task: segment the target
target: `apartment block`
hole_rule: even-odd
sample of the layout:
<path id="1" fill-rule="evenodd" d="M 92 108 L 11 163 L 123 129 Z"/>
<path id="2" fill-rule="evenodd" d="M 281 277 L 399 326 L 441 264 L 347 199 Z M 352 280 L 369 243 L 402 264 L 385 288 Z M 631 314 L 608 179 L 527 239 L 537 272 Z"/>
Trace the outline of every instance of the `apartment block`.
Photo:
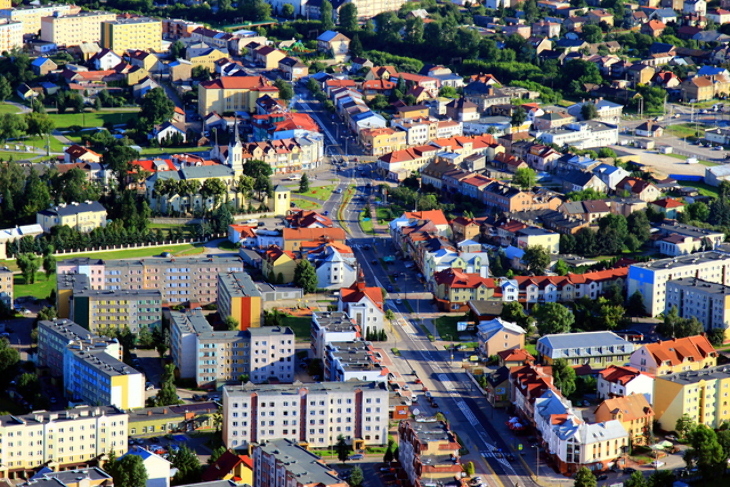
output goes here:
<path id="1" fill-rule="evenodd" d="M 326 347 L 326 345 L 332 342 L 340 342 L 353 341 L 362 338 L 360 327 L 352 321 L 346 313 L 342 312 L 326 311 L 327 312 L 315 311 L 312 315 L 310 343 L 311 343 L 309 353 L 310 358 L 324 359 Z"/>
<path id="2" fill-rule="evenodd" d="M 661 428 L 669 431 L 674 429 L 677 421 L 682 415 L 687 414 L 697 424 L 703 424 L 711 428 L 715 429 L 730 419 L 730 406 L 728 406 L 728 394 L 730 394 L 730 366 L 720 366 L 655 377 L 655 385 L 654 411 Z"/>
<path id="3" fill-rule="evenodd" d="M 9 52 L 15 49 L 21 49 L 23 46 L 23 26 L 22 22 L 12 21 L 5 19 L 0 19 L 0 53 L 5 51 Z"/>
<path id="4" fill-rule="evenodd" d="M 45 17 L 69 15 L 73 15 L 80 12 L 81 8 L 75 5 L 57 4 L 53 4 L 38 6 L 33 6 L 19 5 L 15 8 L 10 8 L 10 1 L 0 9 L 0 17 L 9 19 L 9 20 L 22 23 L 22 30 L 23 34 L 30 34 L 37 35 L 41 30 L 41 19 Z"/>
<path id="5" fill-rule="evenodd" d="M 704 326 L 706 331 L 719 328 L 725 331 L 725 340 L 730 339 L 730 286 L 706 281 L 692 277 L 687 277 L 666 282 L 666 297 L 665 310 L 668 311 L 675 307 L 682 318 L 697 318 Z"/>
<path id="6" fill-rule="evenodd" d="M 14 277 L 13 272 L 6 267 L 0 267 L 0 301 L 10 308 L 13 306 L 14 294 Z"/>
<path id="7" fill-rule="evenodd" d="M 74 258 L 59 262 L 57 266 L 57 281 L 59 285 L 68 279 L 67 274 L 85 274 L 89 279 L 90 289 L 116 290 L 124 289 L 135 290 L 159 290 L 162 294 L 162 302 L 174 304 L 190 301 L 207 304 L 216 302 L 218 275 L 223 272 L 243 272 L 243 262 L 238 257 L 227 257 L 209 256 L 205 258 L 188 257 L 184 258 L 155 257 L 136 260 L 113 260 L 105 261 L 100 259 Z M 68 309 L 68 305 L 63 303 L 63 299 L 69 299 L 69 292 L 59 293 L 57 300 L 57 309 Z"/>
<path id="8" fill-rule="evenodd" d="M 70 308 L 70 318 L 79 325 L 97 334 L 100 330 L 111 329 L 119 330 L 127 327 L 135 334 L 146 328 L 151 332 L 155 328 L 160 329 L 162 318 L 162 293 L 158 290 L 95 290 L 86 288 L 73 292 Z"/>
<path id="9" fill-rule="evenodd" d="M 389 374 L 388 368 L 382 364 L 382 354 L 374 348 L 371 342 L 360 340 L 355 341 L 337 342 L 327 343 L 324 362 L 324 377 L 326 381 L 341 382 L 352 380 L 387 382 Z"/>
<path id="10" fill-rule="evenodd" d="M 128 415 L 114 407 L 107 406 L 99 407 L 80 406 L 62 411 L 37 411 L 23 415 L 8 415 L 0 416 L 0 447 L 2 451 L 3 460 L 0 464 L 0 477 L 13 479 L 28 478 L 33 475 L 44 465 L 60 470 L 69 470 L 86 467 L 88 463 L 113 450 L 118 452 L 126 450 L 128 441 L 127 427 Z"/>
<path id="11" fill-rule="evenodd" d="M 97 228 L 106 226 L 107 222 L 107 212 L 103 205 L 98 202 L 87 201 L 82 203 L 74 202 L 70 204 L 63 203 L 41 211 L 36 214 L 37 224 L 40 225 L 45 233 L 50 233 L 53 226 L 61 226 L 65 225 L 80 232 L 89 232 Z"/>
<path id="12" fill-rule="evenodd" d="M 198 114 L 203 117 L 214 111 L 218 113 L 233 111 L 245 111 L 251 113 L 256 110 L 256 100 L 264 95 L 268 95 L 274 98 L 278 98 L 278 89 L 260 76 L 242 76 L 238 77 L 224 76 L 217 79 L 200 83 L 199 90 Z"/>
<path id="13" fill-rule="evenodd" d="M 631 356 L 630 365 L 636 369 L 657 376 L 665 375 L 717 366 L 718 354 L 705 335 L 700 335 L 687 337 L 645 344 L 638 348 Z"/>
<path id="14" fill-rule="evenodd" d="M 337 471 L 330 467 L 317 455 L 303 448 L 293 441 L 286 439 L 277 439 L 254 445 L 252 455 L 254 467 L 253 476 L 253 487 L 303 487 L 315 485 L 319 487 L 345 487 L 349 485 L 339 478 Z"/>
<path id="15" fill-rule="evenodd" d="M 654 419 L 654 412 L 646 397 L 642 394 L 634 394 L 626 396 L 622 396 L 604 400 L 594 411 L 596 422 L 607 422 L 613 420 L 618 420 L 627 432 L 632 445 L 637 445 L 647 444 L 647 438 L 652 430 L 652 426 Z"/>
<path id="16" fill-rule="evenodd" d="M 602 369 L 612 365 L 624 365 L 628 363 L 635 348 L 634 344 L 609 331 L 555 334 L 542 336 L 537 342 L 536 350 L 546 364 L 551 364 L 556 360 L 562 358 L 567 359 L 569 365 L 588 365 L 595 369 Z"/>
<path id="17" fill-rule="evenodd" d="M 46 17 L 42 17 L 40 26 L 41 36 L 41 40 L 54 43 L 60 46 L 74 46 L 79 45 L 85 42 L 99 42 L 101 39 L 101 26 L 102 22 L 116 20 L 116 14 L 107 12 L 97 11 L 83 12 L 71 15 L 62 15 Z"/>
<path id="18" fill-rule="evenodd" d="M 122 18 L 108 21 L 104 21 L 101 25 L 101 46 L 111 50 L 119 54 L 127 52 L 129 50 L 137 50 L 159 52 L 162 50 L 162 21 L 145 17 L 136 17 L 134 18 Z"/>
<path id="19" fill-rule="evenodd" d="M 664 312 L 666 305 L 666 286 L 668 281 L 692 277 L 712 283 L 730 285 L 730 254 L 713 251 L 708 251 L 632 265 L 629 267 L 627 296 L 632 296 L 637 290 L 642 294 L 647 311 L 652 317 Z"/>
<path id="20" fill-rule="evenodd" d="M 181 19 L 162 19 L 162 29 L 163 37 L 167 39 L 174 40 L 191 37 L 194 30 L 203 26 L 203 24 Z"/>
<path id="21" fill-rule="evenodd" d="M 387 442 L 388 412 L 388 389 L 383 383 L 357 381 L 304 384 L 297 381 L 290 385 L 270 384 L 257 385 L 250 383 L 239 386 L 227 386 L 223 388 L 223 441 L 228 448 L 239 449 L 255 443 L 281 438 L 297 442 L 306 442 L 312 447 L 320 448 L 335 445 L 340 434 L 358 449 L 373 445 L 383 445 Z"/>
<path id="22" fill-rule="evenodd" d="M 145 375 L 121 362 L 122 348 L 117 341 L 90 334 L 88 330 L 69 320 L 63 319 L 52 321 L 40 321 L 38 325 L 38 366 L 47 367 L 51 375 L 63 378 L 65 396 L 70 401 L 91 404 L 113 405 L 122 409 L 144 407 L 145 396 L 144 391 Z"/>
<path id="23" fill-rule="evenodd" d="M 636 394 L 643 394 L 651 405 L 653 401 L 654 377 L 631 366 L 610 366 L 598 372 L 597 383 L 597 398 L 602 399 L 614 397 L 621 397 Z"/>
<path id="24" fill-rule="evenodd" d="M 398 433 L 398 459 L 408 478 L 409 484 L 414 487 L 420 487 L 433 484 L 438 485 L 433 479 L 452 479 L 460 476 L 462 469 L 459 458 L 459 452 L 460 446 L 454 433 L 450 431 L 448 423 L 433 419 L 429 421 L 420 421 L 404 420 L 399 424 Z"/>
<path id="25" fill-rule="evenodd" d="M 218 296 L 217 300 L 219 315 L 224 318 L 231 315 L 239 324 L 240 330 L 246 330 L 250 328 L 257 328 L 261 326 L 261 319 L 263 311 L 263 299 L 260 291 L 247 272 L 228 272 L 218 274 Z"/>
<path id="26" fill-rule="evenodd" d="M 295 337 L 291 328 L 271 327 L 251 328 L 247 330 L 215 331 L 199 308 L 182 312 L 170 311 L 171 329 L 171 355 L 175 364 L 179 368 L 181 378 L 194 378 L 198 387 L 224 384 L 231 381 L 238 381 L 243 374 L 249 376 L 248 380 L 257 383 L 273 378 L 280 382 L 293 382 L 295 368 Z"/>

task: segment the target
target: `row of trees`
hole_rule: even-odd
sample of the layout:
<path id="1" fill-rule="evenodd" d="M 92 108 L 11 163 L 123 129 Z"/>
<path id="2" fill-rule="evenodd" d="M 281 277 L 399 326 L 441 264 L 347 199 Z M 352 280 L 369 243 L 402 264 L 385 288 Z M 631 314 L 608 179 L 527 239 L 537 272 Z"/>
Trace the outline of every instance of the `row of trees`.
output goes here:
<path id="1" fill-rule="evenodd" d="M 646 211 L 638 211 L 633 213 L 627 218 L 620 214 L 609 214 L 598 220 L 598 231 L 588 228 L 584 228 L 578 231 L 574 236 L 569 234 L 562 234 L 560 238 L 560 253 L 568 254 L 573 253 L 584 256 L 609 255 L 620 254 L 623 250 L 636 251 L 649 240 L 651 225 Z"/>

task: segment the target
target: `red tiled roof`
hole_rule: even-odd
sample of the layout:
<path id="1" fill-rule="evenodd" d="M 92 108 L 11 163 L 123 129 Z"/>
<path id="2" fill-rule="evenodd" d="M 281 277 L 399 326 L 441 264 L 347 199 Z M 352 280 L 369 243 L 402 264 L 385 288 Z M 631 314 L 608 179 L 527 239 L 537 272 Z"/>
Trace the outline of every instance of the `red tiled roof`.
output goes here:
<path id="1" fill-rule="evenodd" d="M 340 298 L 342 302 L 359 302 L 366 297 L 376 305 L 379 309 L 383 310 L 383 297 L 381 288 L 377 287 L 366 287 L 365 282 L 355 282 L 350 288 L 342 288 L 340 291 Z"/>
<path id="2" fill-rule="evenodd" d="M 672 367 L 681 364 L 685 359 L 690 358 L 697 362 L 702 360 L 709 356 L 717 356 L 717 353 L 705 335 L 696 335 L 688 337 L 646 344 L 645 348 L 655 359 L 658 364 L 663 364 L 668 361 Z"/>
<path id="3" fill-rule="evenodd" d="M 64 150 L 68 154 L 73 158 L 77 158 L 82 156 L 86 154 L 91 154 L 100 158 L 103 156 L 89 149 L 76 144 L 74 144 Z"/>
<path id="4" fill-rule="evenodd" d="M 668 197 L 661 199 L 652 202 L 652 204 L 666 209 L 677 208 L 685 206 L 683 202 L 673 198 Z"/>
<path id="5" fill-rule="evenodd" d="M 511 362 L 515 361 L 524 362 L 534 362 L 535 357 L 530 354 L 527 350 L 523 349 L 511 349 L 498 352 L 497 351 L 497 355 L 505 362 Z"/>
<path id="6" fill-rule="evenodd" d="M 641 375 L 641 371 L 633 367 L 627 366 L 620 366 L 612 365 L 599 372 L 599 375 L 605 380 L 612 383 L 617 383 L 623 385 L 625 385 L 638 376 Z"/>
<path id="7" fill-rule="evenodd" d="M 443 284 L 448 288 L 474 289 L 483 286 L 491 288 L 495 287 L 495 283 L 494 279 L 484 278 L 477 274 L 463 272 L 461 269 L 449 268 L 434 274 L 434 280 L 438 285 Z"/>
<path id="8" fill-rule="evenodd" d="M 264 78 L 260 76 L 224 76 L 216 79 L 199 83 L 203 88 L 220 89 L 246 89 L 253 90 L 264 87 L 269 88 L 268 84 Z"/>
<path id="9" fill-rule="evenodd" d="M 431 210 L 429 211 L 406 212 L 402 215 L 406 218 L 411 219 L 430 221 L 435 225 L 448 225 L 448 221 L 442 210 Z"/>
<path id="10" fill-rule="evenodd" d="M 282 234 L 284 241 L 315 241 L 320 240 L 345 241 L 346 237 L 345 231 L 341 228 L 284 228 Z"/>

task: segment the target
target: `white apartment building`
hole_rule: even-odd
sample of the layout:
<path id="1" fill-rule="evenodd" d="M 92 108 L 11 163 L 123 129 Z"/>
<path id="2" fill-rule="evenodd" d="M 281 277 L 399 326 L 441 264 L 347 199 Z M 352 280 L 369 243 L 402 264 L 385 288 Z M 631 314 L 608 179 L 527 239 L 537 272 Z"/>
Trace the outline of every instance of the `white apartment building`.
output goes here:
<path id="1" fill-rule="evenodd" d="M 54 43 L 59 46 L 74 46 L 79 45 L 85 42 L 100 42 L 101 38 L 101 24 L 105 21 L 115 21 L 117 16 L 113 13 L 95 11 L 93 12 L 83 12 L 73 15 L 68 15 L 45 17 L 41 19 L 41 40 Z"/>
<path id="2" fill-rule="evenodd" d="M 676 307 L 681 318 L 697 318 L 704 326 L 706 331 L 718 328 L 725 330 L 726 340 L 728 336 L 728 328 L 730 328 L 730 286 L 706 281 L 692 277 L 685 277 L 666 282 L 666 293 L 665 312 Z"/>
<path id="3" fill-rule="evenodd" d="M 282 438 L 296 442 L 305 441 L 312 447 L 328 447 L 336 444 L 338 436 L 342 435 L 350 443 L 358 438 L 366 445 L 384 445 L 387 440 L 388 418 L 388 390 L 383 383 L 355 381 L 306 384 L 296 381 L 290 385 L 249 383 L 239 386 L 224 386 L 223 391 L 223 442 L 229 448 L 238 449 L 246 447 L 250 444 Z"/>
<path id="4" fill-rule="evenodd" d="M 406 141 L 407 145 L 424 145 L 434 139 L 462 136 L 464 132 L 463 123 L 455 121 L 442 121 L 426 119 L 410 119 L 406 120 L 392 120 L 391 127 L 406 132 Z"/>
<path id="5" fill-rule="evenodd" d="M 555 144 L 562 147 L 568 145 L 580 149 L 599 148 L 617 144 L 618 142 L 618 126 L 594 121 L 584 121 L 571 123 L 559 128 L 535 132 L 535 137 L 543 143 L 551 144 Z"/>
<path id="6" fill-rule="evenodd" d="M 271 378 L 288 383 L 293 381 L 295 370 L 295 336 L 291 328 L 271 327 L 250 328 L 244 331 L 215 331 L 205 318 L 200 308 L 182 312 L 170 311 L 171 331 L 171 356 L 180 373 L 180 378 L 194 378 L 198 387 L 216 385 L 239 380 L 242 375 L 248 375 L 251 382 L 258 383 Z"/>
<path id="7" fill-rule="evenodd" d="M 630 296 L 638 291 L 643 295 L 645 308 L 651 316 L 655 316 L 663 312 L 666 308 L 666 285 L 668 281 L 688 277 L 694 277 L 712 283 L 730 285 L 730 254 L 713 251 L 709 251 L 649 262 L 631 265 L 628 272 L 628 288 L 627 295 Z"/>
<path id="8" fill-rule="evenodd" d="M 41 19 L 45 17 L 51 17 L 55 15 L 70 15 L 79 13 L 81 8 L 75 5 L 57 4 L 51 4 L 40 6 L 32 6 L 20 5 L 15 8 L 0 9 L 0 17 L 5 18 L 22 23 L 23 34 L 30 34 L 37 35 L 41 29 Z"/>
<path id="9" fill-rule="evenodd" d="M 19 49 L 23 47 L 23 26 L 22 22 L 15 21 L 11 21 L 7 19 L 0 19 L 0 53 L 5 51 L 9 52 L 16 48 Z"/>
<path id="10" fill-rule="evenodd" d="M 121 452 L 126 450 L 128 441 L 128 415 L 113 407 L 95 407 L 84 406 L 56 412 L 38 411 L 24 415 L 8 415 L 0 416 L 0 449 L 2 453 L 0 464 L 0 477 L 13 479 L 27 478 L 44 465 L 50 464 L 57 469 L 72 469 L 86 466 L 89 462 L 113 450 Z"/>
<path id="11" fill-rule="evenodd" d="M 324 359 L 326 344 L 333 342 L 341 342 L 354 341 L 362 338 L 360 327 L 352 322 L 347 314 L 343 312 L 325 311 L 315 311 L 312 315 L 309 357 L 312 358 Z"/>
<path id="12" fill-rule="evenodd" d="M 357 282 L 350 287 L 341 289 L 338 304 L 338 311 L 347 313 L 360 328 L 365 335 L 369 332 L 380 332 L 384 327 L 384 314 L 382 291 L 380 287 L 365 287 L 365 283 L 361 282 Z"/>
<path id="13" fill-rule="evenodd" d="M 382 364 L 382 356 L 380 352 L 375 350 L 371 342 L 356 340 L 358 341 L 332 342 L 327 344 L 324 362 L 324 376 L 325 380 L 336 382 L 344 382 L 352 380 L 387 382 L 389 378 L 389 369 Z"/>
<path id="14" fill-rule="evenodd" d="M 253 446 L 252 458 L 254 466 L 253 477 L 253 487 L 303 487 L 307 486 L 330 487 L 348 487 L 347 483 L 340 479 L 336 471 L 331 467 L 327 466 L 319 456 L 303 448 L 296 443 L 286 439 L 278 439 Z"/>
<path id="15" fill-rule="evenodd" d="M 597 379 L 597 395 L 599 399 L 605 399 L 613 397 L 623 397 L 635 394 L 643 394 L 649 403 L 653 405 L 654 378 L 650 375 L 630 366 L 620 366 L 612 365 L 599 372 Z"/>

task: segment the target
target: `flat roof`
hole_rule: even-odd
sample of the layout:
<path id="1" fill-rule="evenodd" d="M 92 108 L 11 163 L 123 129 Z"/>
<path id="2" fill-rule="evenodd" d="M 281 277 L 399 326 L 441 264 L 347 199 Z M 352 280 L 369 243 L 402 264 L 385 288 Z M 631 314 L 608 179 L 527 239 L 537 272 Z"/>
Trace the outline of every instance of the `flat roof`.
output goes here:
<path id="1" fill-rule="evenodd" d="M 688 266 L 720 261 L 730 261 L 730 254 L 713 251 L 707 251 L 664 259 L 661 259 L 645 263 L 632 264 L 631 268 L 638 268 L 650 270 L 656 270 L 673 269 Z"/>
<path id="2" fill-rule="evenodd" d="M 295 381 L 290 384 L 254 384 L 250 382 L 246 384 L 233 386 L 224 386 L 230 395 L 249 395 L 254 392 L 260 395 L 269 395 L 276 396 L 284 394 L 298 394 L 301 389 L 307 389 L 309 394 L 333 392 L 350 392 L 360 389 L 364 390 L 381 391 L 387 395 L 386 385 L 378 382 L 352 380 L 345 382 L 337 382 L 303 383 L 299 381 Z"/>
<path id="3" fill-rule="evenodd" d="M 336 472 L 333 468 L 326 465 L 318 455 L 306 450 L 290 440 L 286 439 L 276 439 L 261 442 L 257 447 L 267 454 L 276 457 L 278 461 L 284 464 L 287 470 L 296 478 L 296 482 L 302 485 L 323 485 L 321 486 L 346 483 L 339 478 Z"/>
<path id="4" fill-rule="evenodd" d="M 730 378 L 730 366 L 726 365 L 720 365 L 699 370 L 687 371 L 666 375 L 657 376 L 656 379 L 669 381 L 684 385 L 693 384 L 702 381 Z"/>
<path id="5" fill-rule="evenodd" d="M 317 311 L 313 313 L 312 321 L 317 323 L 320 328 L 324 329 L 328 332 L 341 332 L 352 331 L 355 326 L 356 326 L 345 312 L 334 311 L 322 312 Z"/>
<path id="6" fill-rule="evenodd" d="M 261 293 L 251 277 L 248 273 L 242 271 L 240 272 L 235 272 L 219 273 L 218 276 L 220 285 L 224 285 L 231 297 L 262 297 Z"/>
<path id="7" fill-rule="evenodd" d="M 672 286 L 695 290 L 704 293 L 726 295 L 730 294 L 730 286 L 725 285 L 718 283 L 711 282 L 693 277 L 686 277 L 672 280 L 667 282 L 667 287 Z"/>
<path id="8" fill-rule="evenodd" d="M 22 415 L 4 415 L 0 416 L 0 426 L 25 425 L 41 424 L 53 421 L 54 422 L 68 421 L 86 417 L 98 417 L 104 415 L 108 416 L 113 415 L 126 415 L 127 413 L 121 411 L 113 406 L 95 406 L 95 407 L 84 405 L 62 411 L 51 411 L 41 410 Z"/>

